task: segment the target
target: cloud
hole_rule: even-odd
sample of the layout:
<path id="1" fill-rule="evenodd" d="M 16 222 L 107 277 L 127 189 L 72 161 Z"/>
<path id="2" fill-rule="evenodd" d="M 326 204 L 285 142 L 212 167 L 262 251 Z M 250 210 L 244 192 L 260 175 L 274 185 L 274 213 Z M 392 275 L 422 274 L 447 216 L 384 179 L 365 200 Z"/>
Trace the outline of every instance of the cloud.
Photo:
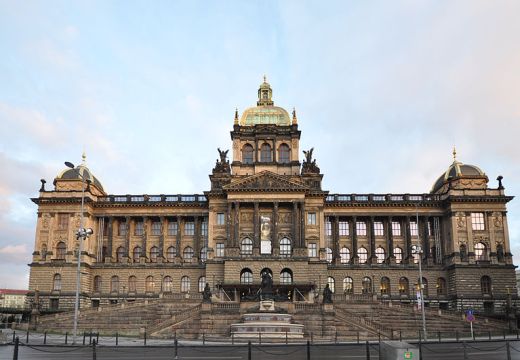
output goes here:
<path id="1" fill-rule="evenodd" d="M 8 262 L 15 263 L 26 262 L 30 261 L 30 250 L 26 244 L 20 244 L 18 245 L 9 245 L 0 247 L 0 260 L 4 263 Z"/>

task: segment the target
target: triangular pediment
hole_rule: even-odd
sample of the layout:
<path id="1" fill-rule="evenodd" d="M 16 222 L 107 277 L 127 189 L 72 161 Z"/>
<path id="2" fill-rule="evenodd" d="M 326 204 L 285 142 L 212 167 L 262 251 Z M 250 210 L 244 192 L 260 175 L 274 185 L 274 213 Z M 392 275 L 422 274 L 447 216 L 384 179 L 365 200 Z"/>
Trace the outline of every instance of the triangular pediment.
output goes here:
<path id="1" fill-rule="evenodd" d="M 296 191 L 300 192 L 308 190 L 308 187 L 296 181 L 292 180 L 287 176 L 279 175 L 266 170 L 257 174 L 238 179 L 223 187 L 224 191 Z"/>

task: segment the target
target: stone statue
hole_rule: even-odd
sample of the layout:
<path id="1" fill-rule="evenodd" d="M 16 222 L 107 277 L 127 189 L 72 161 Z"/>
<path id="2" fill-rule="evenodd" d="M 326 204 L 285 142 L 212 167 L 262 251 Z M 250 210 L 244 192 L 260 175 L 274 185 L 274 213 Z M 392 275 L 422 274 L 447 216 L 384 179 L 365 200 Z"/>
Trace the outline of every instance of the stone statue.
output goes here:
<path id="1" fill-rule="evenodd" d="M 309 149 L 311 150 L 306 151 L 304 150 L 303 152 L 305 156 L 305 159 L 302 164 L 302 174 L 319 174 L 320 170 L 316 163 L 316 162 L 315 158 L 313 161 L 312 157 L 314 149 L 314 148 Z"/>
<path id="2" fill-rule="evenodd" d="M 222 151 L 219 147 L 218 150 L 220 159 L 217 159 L 216 162 L 215 166 L 213 170 L 213 173 L 221 173 L 230 174 L 231 169 L 229 164 L 229 160 L 227 160 L 227 155 L 229 151 L 229 150 Z"/>
<path id="3" fill-rule="evenodd" d="M 312 156 L 314 148 L 309 149 L 311 150 L 305 151 L 304 149 L 303 153 L 304 153 L 306 159 L 305 162 L 310 164 L 311 162 L 312 164 Z"/>
<path id="4" fill-rule="evenodd" d="M 223 151 L 222 149 L 221 151 L 219 147 L 217 150 L 218 150 L 220 157 L 220 163 L 224 164 L 225 163 L 227 162 L 227 154 L 229 150 L 228 150 Z"/>
<path id="5" fill-rule="evenodd" d="M 272 287 L 273 284 L 272 279 L 269 273 L 267 272 L 263 272 L 262 276 L 261 287 L 261 300 L 271 299 L 273 294 Z"/>
<path id="6" fill-rule="evenodd" d="M 332 304 L 332 292 L 329 287 L 329 283 L 328 285 L 327 283 L 323 291 L 323 304 Z"/>
<path id="7" fill-rule="evenodd" d="M 209 283 L 206 283 L 206 284 L 203 291 L 203 302 L 208 303 L 212 302 L 211 301 L 211 298 L 212 294 L 210 288 Z"/>

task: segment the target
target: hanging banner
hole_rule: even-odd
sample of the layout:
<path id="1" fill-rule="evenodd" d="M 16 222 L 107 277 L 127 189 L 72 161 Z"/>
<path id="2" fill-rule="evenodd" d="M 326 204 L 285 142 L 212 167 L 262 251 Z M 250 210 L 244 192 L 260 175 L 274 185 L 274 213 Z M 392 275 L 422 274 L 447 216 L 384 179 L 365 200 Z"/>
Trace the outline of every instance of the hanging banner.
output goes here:
<path id="1" fill-rule="evenodd" d="M 419 291 L 416 292 L 417 300 L 417 306 L 420 311 L 422 308 L 422 303 L 421 292 Z"/>

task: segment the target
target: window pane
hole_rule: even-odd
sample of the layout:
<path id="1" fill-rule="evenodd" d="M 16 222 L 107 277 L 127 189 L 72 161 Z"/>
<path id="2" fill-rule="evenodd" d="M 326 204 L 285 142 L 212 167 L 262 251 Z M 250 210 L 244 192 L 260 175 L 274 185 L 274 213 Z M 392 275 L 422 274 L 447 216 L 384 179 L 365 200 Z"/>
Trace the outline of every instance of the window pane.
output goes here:
<path id="1" fill-rule="evenodd" d="M 400 222 L 394 221 L 392 223 L 392 232 L 393 236 L 401 236 L 401 226 Z"/>
<path id="2" fill-rule="evenodd" d="M 410 232 L 411 236 L 418 236 L 418 230 L 417 223 L 414 221 L 410 221 Z"/>
<path id="3" fill-rule="evenodd" d="M 484 213 L 471 213 L 472 229 L 475 230 L 479 231 L 480 230 L 485 230 L 484 215 Z"/>
<path id="4" fill-rule="evenodd" d="M 308 256 L 311 257 L 317 257 L 317 244 L 315 243 L 309 243 L 308 246 Z"/>
<path id="5" fill-rule="evenodd" d="M 374 235 L 377 236 L 383 236 L 384 234 L 384 230 L 383 223 L 381 222 L 374 222 Z"/>
<path id="6" fill-rule="evenodd" d="M 160 235 L 161 233 L 161 222 L 159 221 L 156 221 L 152 222 L 151 234 L 154 235 Z"/>
<path id="7" fill-rule="evenodd" d="M 184 226 L 185 231 L 184 234 L 189 236 L 194 235 L 194 231 L 195 227 L 194 226 L 194 222 L 190 221 L 189 221 L 185 223 L 185 228 Z"/>
<path id="8" fill-rule="evenodd" d="M 340 221 L 339 224 L 339 235 L 342 236 L 348 236 L 349 234 L 349 223 L 346 221 Z"/>
<path id="9" fill-rule="evenodd" d="M 367 249 L 363 247 L 362 247 L 358 249 L 358 253 L 359 263 L 362 264 L 366 263 L 368 258 L 367 255 Z"/>
<path id="10" fill-rule="evenodd" d="M 224 252 L 225 246 L 224 248 L 224 243 L 217 243 L 216 246 L 216 257 L 222 257 L 224 256 Z"/>
<path id="11" fill-rule="evenodd" d="M 316 225 L 316 213 L 314 212 L 309 212 L 307 215 L 307 224 L 310 225 Z"/>
<path id="12" fill-rule="evenodd" d="M 225 225 L 225 217 L 224 213 L 217 213 L 217 225 Z"/>
<path id="13" fill-rule="evenodd" d="M 173 236 L 177 235 L 178 229 L 178 225 L 176 221 L 170 221 L 172 222 L 168 222 L 168 234 L 169 236 Z"/>
<path id="14" fill-rule="evenodd" d="M 357 235 L 362 236 L 366 236 L 367 234 L 366 223 L 364 222 L 356 222 L 356 227 Z"/>

